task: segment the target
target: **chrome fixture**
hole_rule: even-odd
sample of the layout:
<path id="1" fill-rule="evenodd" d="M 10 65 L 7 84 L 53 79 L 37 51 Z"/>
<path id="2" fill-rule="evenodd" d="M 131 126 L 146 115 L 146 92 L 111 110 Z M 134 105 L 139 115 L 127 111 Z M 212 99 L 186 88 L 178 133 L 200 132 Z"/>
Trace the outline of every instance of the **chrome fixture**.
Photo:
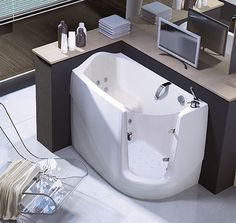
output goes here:
<path id="1" fill-rule="evenodd" d="M 191 108 L 196 108 L 200 107 L 200 104 L 199 99 L 196 95 L 194 90 L 193 87 L 190 87 L 191 94 L 193 95 L 193 99 L 190 103 L 189 101 L 190 105 Z"/>
<path id="2" fill-rule="evenodd" d="M 200 106 L 200 102 L 195 100 L 190 101 L 192 102 L 188 102 L 190 103 L 190 107 L 193 108 L 199 108 Z"/>
<path id="3" fill-rule="evenodd" d="M 162 84 L 158 87 L 158 88 L 155 93 L 155 97 L 154 95 L 155 100 L 158 100 L 160 97 L 162 90 L 165 89 L 165 93 L 167 89 L 168 91 L 168 88 L 171 83 L 172 82 L 167 82 Z"/>
<path id="4" fill-rule="evenodd" d="M 180 97 L 179 95 L 177 99 L 180 104 L 183 105 L 185 104 L 185 97 L 182 95 L 180 95 Z"/>
<path id="5" fill-rule="evenodd" d="M 194 90 L 193 87 L 190 87 L 191 94 L 192 94 L 194 98 L 192 99 L 195 100 L 199 101 L 199 99 L 196 95 Z"/>
<path id="6" fill-rule="evenodd" d="M 127 135 L 128 142 L 129 141 L 133 140 L 132 139 L 133 133 L 132 132 L 128 132 Z"/>
<path id="7" fill-rule="evenodd" d="M 173 134 L 175 133 L 175 129 L 172 129 L 168 130 L 168 133 Z"/>

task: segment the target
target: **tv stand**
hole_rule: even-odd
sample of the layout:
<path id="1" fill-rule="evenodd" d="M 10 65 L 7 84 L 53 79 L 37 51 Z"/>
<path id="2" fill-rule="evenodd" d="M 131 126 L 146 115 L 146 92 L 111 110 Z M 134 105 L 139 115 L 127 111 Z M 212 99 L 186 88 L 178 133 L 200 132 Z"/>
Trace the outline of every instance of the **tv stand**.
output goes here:
<path id="1" fill-rule="evenodd" d="M 158 55 L 167 56 L 174 58 L 179 61 L 183 64 L 185 69 L 187 70 L 188 68 L 186 63 L 179 59 L 169 54 L 165 53 L 161 53 Z"/>

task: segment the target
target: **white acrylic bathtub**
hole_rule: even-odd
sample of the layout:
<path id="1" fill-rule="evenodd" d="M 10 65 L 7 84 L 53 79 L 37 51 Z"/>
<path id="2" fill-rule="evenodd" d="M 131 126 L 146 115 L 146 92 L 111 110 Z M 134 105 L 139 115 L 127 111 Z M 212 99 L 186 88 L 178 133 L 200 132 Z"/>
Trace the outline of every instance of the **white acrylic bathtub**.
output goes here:
<path id="1" fill-rule="evenodd" d="M 102 52 L 93 55 L 77 68 L 72 71 L 71 86 L 72 142 L 73 146 L 94 169 L 118 190 L 132 197 L 143 199 L 159 199 L 169 197 L 190 187 L 198 182 L 204 153 L 207 124 L 208 106 L 201 100 L 199 108 L 192 108 L 188 102 L 193 101 L 193 96 L 184 90 L 173 84 L 169 85 L 168 89 L 164 90 L 158 100 L 153 99 L 157 88 L 167 80 L 122 54 L 114 54 Z M 185 99 L 185 103 L 180 103 L 178 99 L 179 95 Z"/>

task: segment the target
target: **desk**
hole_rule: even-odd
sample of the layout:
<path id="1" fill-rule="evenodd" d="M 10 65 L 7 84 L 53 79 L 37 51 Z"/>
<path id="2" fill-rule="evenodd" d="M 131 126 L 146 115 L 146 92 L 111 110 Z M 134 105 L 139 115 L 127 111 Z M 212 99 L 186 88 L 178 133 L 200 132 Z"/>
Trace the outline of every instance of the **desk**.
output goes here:
<path id="1" fill-rule="evenodd" d="M 234 171 L 236 167 L 236 139 L 235 135 L 236 129 L 236 75 L 228 75 L 229 58 L 225 57 L 217 57 L 218 63 L 213 65 L 209 62 L 209 66 L 201 70 L 188 66 L 187 72 L 181 63 L 174 58 L 160 56 L 161 51 L 156 46 L 156 26 L 147 23 L 138 17 L 132 20 L 132 33 L 116 40 L 112 40 L 99 33 L 97 29 L 88 32 L 88 37 L 87 46 L 82 49 L 77 48 L 75 51 L 62 54 L 58 48 L 56 42 L 37 48 L 33 50 L 36 56 L 36 85 L 37 107 L 37 136 L 39 141 L 52 151 L 58 150 L 71 144 L 70 127 L 70 76 L 71 70 L 79 65 L 88 57 L 95 52 L 101 51 L 116 52 L 122 52 L 167 79 L 188 91 L 190 86 L 194 87 L 197 95 L 209 104 L 209 116 L 206 148 L 200 181 L 200 183 L 212 192 L 217 193 L 230 186 L 233 185 L 234 175 Z M 179 14 L 173 17 L 175 22 L 181 18 L 185 18 L 183 11 Z"/>

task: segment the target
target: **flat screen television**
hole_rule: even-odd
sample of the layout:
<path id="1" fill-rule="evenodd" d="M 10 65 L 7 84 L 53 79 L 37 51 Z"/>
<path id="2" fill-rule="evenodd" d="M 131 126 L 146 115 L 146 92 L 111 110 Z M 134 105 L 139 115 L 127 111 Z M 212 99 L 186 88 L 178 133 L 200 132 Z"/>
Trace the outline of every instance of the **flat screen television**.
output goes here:
<path id="1" fill-rule="evenodd" d="M 208 16 L 198 12 L 190 8 L 189 7 L 187 25 L 187 30 L 188 30 L 200 36 L 201 36 L 201 45 L 203 48 L 207 48 L 219 54 L 224 56 L 225 55 L 225 51 L 229 27 L 226 25 Z"/>
<path id="2" fill-rule="evenodd" d="M 158 29 L 158 33 L 157 42 L 158 48 L 183 61 L 195 67 L 198 67 L 198 63 L 200 46 L 201 37 L 196 34 L 193 33 L 166 20 L 162 18 L 159 19 Z"/>

